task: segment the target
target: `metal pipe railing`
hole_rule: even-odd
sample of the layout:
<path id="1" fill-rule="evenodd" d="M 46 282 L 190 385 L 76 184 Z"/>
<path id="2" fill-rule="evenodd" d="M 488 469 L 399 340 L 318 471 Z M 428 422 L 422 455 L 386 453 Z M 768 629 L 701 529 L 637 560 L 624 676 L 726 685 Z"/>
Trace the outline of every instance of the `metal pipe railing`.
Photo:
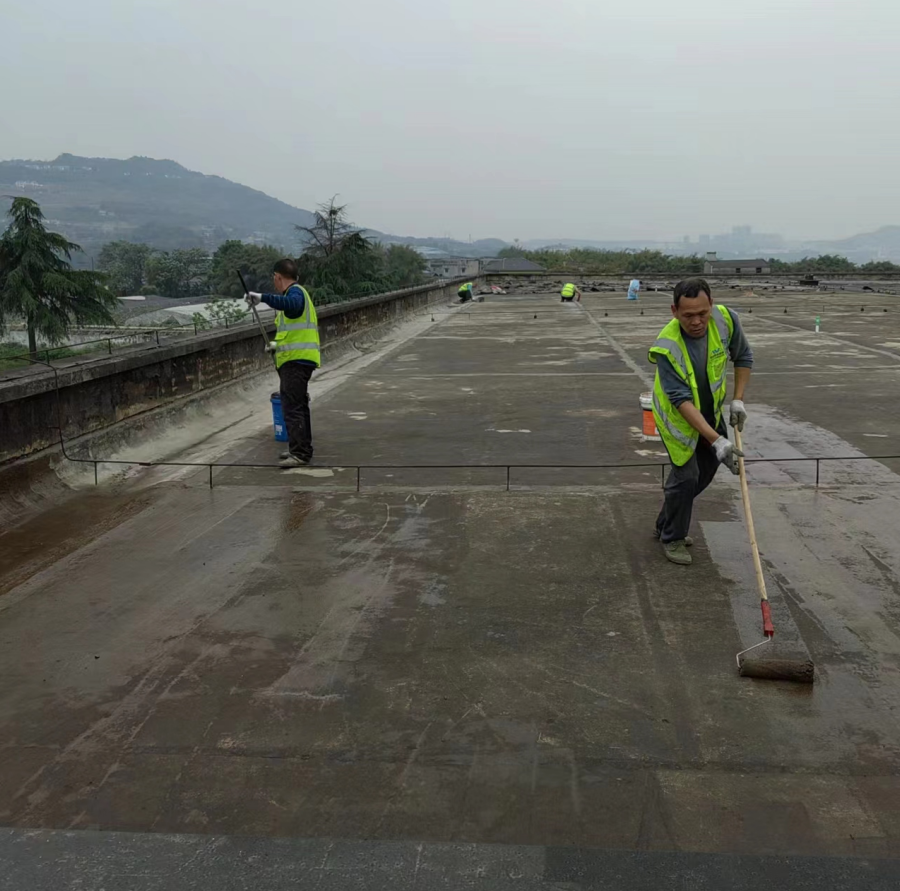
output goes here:
<path id="1" fill-rule="evenodd" d="M 654 462 L 578 464 L 491 463 L 469 464 L 339 464 L 315 465 L 312 469 L 338 471 L 355 471 L 357 492 L 362 490 L 362 471 L 387 470 L 469 470 L 475 469 L 503 471 L 505 475 L 505 491 L 511 491 L 513 470 L 621 470 L 660 467 L 660 485 L 664 485 L 666 468 L 671 465 L 667 462 Z M 99 464 L 109 464 L 123 466 L 156 467 L 184 467 L 207 468 L 209 489 L 213 488 L 213 470 L 218 469 L 236 468 L 253 469 L 282 469 L 278 463 L 235 462 L 219 461 L 204 462 L 148 461 L 122 459 L 80 458 L 68 454 L 61 436 L 60 441 L 64 458 L 68 461 L 93 465 L 95 484 L 99 484 Z M 746 464 L 815 463 L 815 489 L 820 487 L 822 463 L 833 462 L 877 461 L 900 460 L 900 454 L 871 456 L 864 455 L 832 456 L 756 457 L 744 459 Z"/>

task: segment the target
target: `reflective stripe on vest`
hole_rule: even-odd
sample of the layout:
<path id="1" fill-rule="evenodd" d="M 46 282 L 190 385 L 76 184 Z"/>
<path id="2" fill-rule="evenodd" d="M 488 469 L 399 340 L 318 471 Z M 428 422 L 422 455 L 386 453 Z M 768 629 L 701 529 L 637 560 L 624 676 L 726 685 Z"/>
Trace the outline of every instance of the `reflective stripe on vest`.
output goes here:
<path id="1" fill-rule="evenodd" d="M 320 347 L 316 310 L 308 293 L 300 285 L 292 285 L 290 289 L 297 288 L 304 294 L 304 307 L 302 315 L 298 317 L 288 317 L 282 312 L 277 313 L 276 318 L 277 329 L 275 354 L 276 367 L 280 368 L 286 362 L 299 360 L 313 363 L 318 366 L 321 362 Z"/>
<path id="2" fill-rule="evenodd" d="M 699 440 L 699 434 L 684 418 L 665 393 L 657 370 L 653 392 L 653 410 L 658 429 L 674 464 L 682 467 L 693 455 Z M 734 328 L 733 318 L 725 306 L 713 306 L 711 324 L 707 330 L 707 374 L 714 405 L 716 426 L 720 423 L 727 389 L 727 350 Z M 693 404 L 699 409 L 700 400 L 693 368 L 684 340 L 679 322 L 674 318 L 660 333 L 649 354 L 649 360 L 656 365 L 658 355 L 666 356 L 681 379 L 691 387 Z"/>
<path id="3" fill-rule="evenodd" d="M 314 341 L 307 342 L 295 342 L 279 343 L 276 348 L 276 352 L 283 352 L 314 350 L 318 352 L 319 348 L 318 342 Z"/>
<path id="4" fill-rule="evenodd" d="M 653 398 L 654 416 L 657 420 L 658 429 L 665 428 L 670 436 L 693 452 L 699 439 L 699 435 L 695 430 L 693 437 L 687 436 L 680 430 L 671 423 L 655 392 L 654 391 Z"/>
<path id="5" fill-rule="evenodd" d="M 561 296 L 566 297 L 573 297 L 577 290 L 575 285 L 571 283 L 566 283 L 561 292 Z"/>
<path id="6" fill-rule="evenodd" d="M 458 293 L 466 291 L 470 291 L 473 289 L 473 285 L 470 281 L 460 286 Z"/>
<path id="7" fill-rule="evenodd" d="M 654 345 L 655 348 L 664 347 L 670 355 L 670 361 L 682 369 L 686 368 L 686 351 L 683 347 L 683 343 L 665 337 L 661 334 Z"/>

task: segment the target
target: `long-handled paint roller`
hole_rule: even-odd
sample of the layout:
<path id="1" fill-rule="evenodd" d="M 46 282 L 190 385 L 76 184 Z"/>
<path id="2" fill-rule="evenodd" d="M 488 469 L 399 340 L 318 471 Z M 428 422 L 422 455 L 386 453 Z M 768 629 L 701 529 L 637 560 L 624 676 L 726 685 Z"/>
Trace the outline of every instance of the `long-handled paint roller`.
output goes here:
<path id="1" fill-rule="evenodd" d="M 739 458 L 739 474 L 744 510 L 759 591 L 763 626 L 764 640 L 738 653 L 735 659 L 741 676 L 775 680 L 786 680 L 801 683 L 813 683 L 815 678 L 814 664 L 807 657 L 791 658 L 787 655 L 775 651 L 772 643 L 775 633 L 757 541 L 751 509 L 746 471 L 743 458 Z M 733 429 L 737 450 L 743 450 L 740 430 Z M 760 654 L 760 649 L 768 644 L 767 649 Z"/>
<path id="2" fill-rule="evenodd" d="M 274 353 L 270 346 L 270 340 L 255 305 L 251 304 L 250 308 L 258 325 L 260 332 L 264 340 L 266 351 L 272 355 L 273 363 L 276 361 Z M 241 282 L 245 294 L 250 293 L 242 273 L 239 269 L 236 270 Z"/>

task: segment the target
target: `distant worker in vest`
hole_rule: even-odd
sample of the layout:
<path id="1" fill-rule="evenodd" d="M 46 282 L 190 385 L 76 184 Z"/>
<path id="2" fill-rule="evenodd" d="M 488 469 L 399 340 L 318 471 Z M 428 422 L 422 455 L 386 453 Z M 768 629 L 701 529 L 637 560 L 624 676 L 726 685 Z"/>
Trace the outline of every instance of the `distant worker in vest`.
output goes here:
<path id="1" fill-rule="evenodd" d="M 473 300 L 474 291 L 472 282 L 467 282 L 460 286 L 458 293 L 461 304 Z"/>
<path id="2" fill-rule="evenodd" d="M 320 345 L 316 310 L 308 293 L 298 282 L 298 265 L 293 259 L 285 258 L 275 263 L 273 281 L 276 294 L 249 293 L 245 295 L 248 305 L 255 306 L 262 302 L 276 310 L 276 337 L 269 347 L 273 350 L 280 381 L 280 394 L 289 443 L 288 451 L 281 455 L 280 467 L 287 469 L 311 464 L 313 450 L 308 388 L 311 376 L 320 365 Z"/>
<path id="3" fill-rule="evenodd" d="M 572 302 L 574 298 L 577 302 L 581 302 L 582 293 L 581 292 L 574 283 L 566 283 L 561 290 L 561 301 L 566 302 Z"/>
<path id="4" fill-rule="evenodd" d="M 627 298 L 630 301 L 638 301 L 641 285 L 640 280 L 636 279 L 632 279 L 629 284 Z"/>
<path id="5" fill-rule="evenodd" d="M 728 438 L 723 412 L 727 388 L 727 361 L 730 356 L 734 366 L 734 396 L 730 405 L 729 424 L 742 432 L 747 418 L 743 399 L 753 364 L 753 355 L 736 312 L 713 302 L 709 284 L 701 277 L 679 282 L 674 291 L 673 319 L 663 328 L 649 353 L 649 360 L 657 366 L 653 394 L 653 412 L 657 427 L 673 466 L 665 485 L 663 506 L 656 522 L 655 536 L 662 542 L 667 559 L 678 565 L 691 565 L 692 559 L 687 549 L 693 542 L 689 535 L 694 500 L 712 481 L 721 463 L 735 474 L 739 473 L 737 458 L 744 456 Z"/>

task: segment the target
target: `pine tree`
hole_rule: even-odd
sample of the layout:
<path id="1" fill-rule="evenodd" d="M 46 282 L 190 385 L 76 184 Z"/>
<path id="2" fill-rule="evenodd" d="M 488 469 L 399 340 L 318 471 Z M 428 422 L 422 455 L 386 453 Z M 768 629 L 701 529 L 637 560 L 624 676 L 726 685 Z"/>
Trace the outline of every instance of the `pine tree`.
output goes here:
<path id="1" fill-rule="evenodd" d="M 0 238 L 0 332 L 13 318 L 24 320 L 28 332 L 29 353 L 36 355 L 38 336 L 53 344 L 62 343 L 72 325 L 97 324 L 115 324 L 111 311 L 118 305 L 117 299 L 104 284 L 104 275 L 90 271 L 72 270 L 71 255 L 81 250 L 80 246 L 46 229 L 39 204 L 31 199 L 20 197 L 14 199 L 8 214 L 11 223 Z"/>

